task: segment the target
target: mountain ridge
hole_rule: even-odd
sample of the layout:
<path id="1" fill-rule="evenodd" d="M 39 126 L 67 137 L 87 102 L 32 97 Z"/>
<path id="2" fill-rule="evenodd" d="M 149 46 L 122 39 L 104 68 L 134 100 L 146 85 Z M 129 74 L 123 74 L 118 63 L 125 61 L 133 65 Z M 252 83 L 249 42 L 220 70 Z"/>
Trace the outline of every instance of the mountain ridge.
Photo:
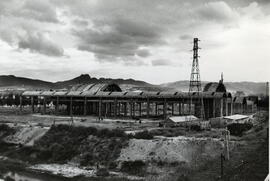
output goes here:
<path id="1" fill-rule="evenodd" d="M 110 83 L 112 82 L 120 85 L 120 86 L 124 91 L 129 90 L 154 91 L 188 91 L 189 87 L 189 80 L 183 80 L 155 85 L 148 83 L 144 81 L 131 79 L 122 79 L 102 78 L 104 77 L 98 78 L 92 77 L 88 74 L 81 74 L 81 75 L 72 79 L 54 82 L 44 81 L 45 80 L 27 78 L 23 77 L 19 77 L 12 75 L 0 75 L 0 89 L 17 89 L 32 90 L 65 89 L 69 89 L 73 86 L 77 84 L 82 84 L 105 83 Z M 254 94 L 266 94 L 266 83 L 264 82 L 240 81 L 242 82 L 224 82 L 225 85 L 228 91 L 232 92 L 240 91 L 244 91 L 247 95 Z M 210 81 L 202 81 L 202 89 L 208 82 Z"/>

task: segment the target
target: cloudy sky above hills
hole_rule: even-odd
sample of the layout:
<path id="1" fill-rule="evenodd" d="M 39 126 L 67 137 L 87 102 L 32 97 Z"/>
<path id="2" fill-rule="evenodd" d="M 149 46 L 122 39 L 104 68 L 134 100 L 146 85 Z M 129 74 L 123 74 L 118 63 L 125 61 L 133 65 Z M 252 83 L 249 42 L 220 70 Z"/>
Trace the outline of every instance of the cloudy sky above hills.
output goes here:
<path id="1" fill-rule="evenodd" d="M 53 81 L 69 79 L 84 73 L 89 73 L 92 77 L 131 78 L 143 80 L 152 83 L 160 83 L 181 80 L 188 80 L 190 76 L 192 57 L 192 39 L 197 36 L 200 40 L 200 59 L 201 79 L 207 81 L 219 81 L 220 72 L 224 72 L 225 81 L 269 81 L 270 56 L 269 52 L 270 32 L 270 0 L 229 0 L 225 1 L 203 0 L 135 0 L 85 0 L 81 1 L 69 0 L 0 0 L 0 74 L 10 74 Z"/>

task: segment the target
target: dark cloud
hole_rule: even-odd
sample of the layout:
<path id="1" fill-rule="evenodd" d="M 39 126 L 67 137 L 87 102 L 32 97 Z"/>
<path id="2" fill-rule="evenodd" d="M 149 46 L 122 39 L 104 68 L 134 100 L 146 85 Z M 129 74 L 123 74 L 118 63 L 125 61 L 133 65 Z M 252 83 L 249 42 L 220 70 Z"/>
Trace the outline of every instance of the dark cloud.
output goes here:
<path id="1" fill-rule="evenodd" d="M 45 1 L 30 0 L 26 0 L 20 9 L 21 10 L 13 12 L 14 15 L 29 19 L 34 19 L 38 21 L 45 22 L 50 22 L 55 23 L 59 22 L 57 18 L 56 9 L 55 7 L 48 2 L 44 0 Z"/>
<path id="2" fill-rule="evenodd" d="M 186 35 L 181 35 L 180 38 L 182 40 L 192 40 L 193 37 L 191 35 L 185 34 Z"/>
<path id="3" fill-rule="evenodd" d="M 36 52 L 42 54 L 50 56 L 63 56 L 64 52 L 64 50 L 60 47 L 58 46 L 50 40 L 45 36 L 40 33 L 32 33 L 34 34 L 29 34 L 23 38 L 20 39 L 18 43 L 18 47 L 21 49 L 28 49 L 32 52 Z"/>
<path id="4" fill-rule="evenodd" d="M 88 25 L 88 21 L 79 19 L 75 19 L 74 21 L 73 19 L 73 24 L 76 26 L 81 26 L 86 27 Z"/>
<path id="5" fill-rule="evenodd" d="M 131 57 L 136 54 L 144 56 L 148 56 L 149 52 L 147 53 L 146 51 L 140 52 L 138 49 L 142 46 L 155 46 L 160 45 L 165 43 L 161 38 L 160 34 L 161 30 L 159 28 L 145 23 L 128 20 L 119 19 L 111 22 L 105 22 L 107 23 L 96 21 L 94 29 L 78 30 L 74 30 L 74 35 L 78 37 L 80 41 L 78 48 L 79 50 L 83 50 L 93 52 L 97 57 L 101 57 L 108 56 L 111 58 L 115 58 L 131 56 Z"/>
<path id="6" fill-rule="evenodd" d="M 171 61 L 170 60 L 162 59 L 155 59 L 157 60 L 152 60 L 152 65 L 155 66 L 164 66 L 172 64 L 171 63 Z"/>
<path id="7" fill-rule="evenodd" d="M 136 55 L 140 56 L 141 57 L 147 57 L 151 55 L 152 54 L 148 51 L 150 50 L 144 49 L 139 49 L 141 50 L 137 50 Z"/>
<path id="8" fill-rule="evenodd" d="M 197 18 L 204 20 L 215 21 L 222 23 L 226 22 L 235 21 L 237 17 L 237 13 L 233 11 L 233 10 L 226 2 L 222 1 L 218 1 L 216 2 L 212 2 L 206 3 L 197 9 Z"/>

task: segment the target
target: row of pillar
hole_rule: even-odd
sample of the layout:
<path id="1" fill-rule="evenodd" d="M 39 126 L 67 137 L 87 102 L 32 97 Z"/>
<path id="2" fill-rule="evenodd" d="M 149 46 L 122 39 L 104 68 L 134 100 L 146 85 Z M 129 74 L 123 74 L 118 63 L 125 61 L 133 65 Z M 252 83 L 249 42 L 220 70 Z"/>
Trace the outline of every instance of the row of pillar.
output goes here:
<path id="1" fill-rule="evenodd" d="M 97 101 L 94 101 L 89 103 L 86 97 L 85 97 L 82 104 L 78 106 L 83 106 L 83 115 L 87 115 L 88 109 L 91 105 L 93 108 L 95 103 L 96 107 L 93 112 L 97 113 L 98 117 L 108 116 L 107 115 L 109 111 L 111 117 L 113 112 L 113 116 L 116 117 L 122 113 L 124 113 L 124 117 L 128 116 L 128 109 L 129 111 L 129 115 L 131 118 L 136 116 L 136 111 L 139 111 L 139 117 L 143 116 L 142 113 L 142 103 L 146 103 L 146 118 L 150 117 L 150 111 L 151 103 L 149 98 L 146 99 L 146 102 L 140 101 L 138 101 L 131 99 L 127 101 L 120 100 L 120 101 L 115 98 L 109 101 L 104 99 L 104 103 L 100 97 Z M 205 111 L 209 118 L 209 112 L 211 106 L 212 109 L 212 116 L 210 117 L 215 117 L 233 114 L 233 108 L 232 99 L 229 100 L 224 98 L 225 99 L 212 99 L 212 107 L 210 101 L 206 101 L 204 106 L 209 107 Z M 171 114 L 175 116 L 175 104 L 178 104 L 178 115 L 182 115 L 186 113 L 186 106 L 188 106 L 189 115 L 191 113 L 192 105 L 192 100 L 181 100 L 177 102 L 175 101 L 173 102 L 169 101 L 169 103 L 166 98 L 161 101 L 155 101 L 155 115 L 158 116 L 159 114 L 159 110 L 158 105 L 161 103 L 163 106 L 163 115 L 165 119 L 168 114 L 167 109 L 169 104 L 171 104 Z M 69 107 L 68 112 L 69 110 L 69 115 L 73 115 L 73 107 L 79 105 L 74 105 L 73 97 L 70 97 L 69 102 L 67 106 Z M 47 97 L 43 97 L 42 113 L 46 114 L 46 109 Z M 60 102 L 59 97 L 56 97 L 55 111 L 57 115 L 59 112 L 59 106 Z M 31 97 L 31 111 L 34 112 L 34 97 Z M 22 97 L 20 97 L 20 109 L 22 112 Z M 137 104 L 137 109 L 135 108 Z M 111 110 L 113 106 L 113 111 Z M 224 108 L 225 105 L 225 110 Z"/>

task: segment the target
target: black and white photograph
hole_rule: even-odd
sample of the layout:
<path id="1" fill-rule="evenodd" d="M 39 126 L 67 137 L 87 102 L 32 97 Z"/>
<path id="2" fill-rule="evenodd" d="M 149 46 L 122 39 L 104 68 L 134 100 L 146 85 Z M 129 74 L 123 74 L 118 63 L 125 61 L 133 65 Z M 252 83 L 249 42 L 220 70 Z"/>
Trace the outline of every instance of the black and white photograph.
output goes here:
<path id="1" fill-rule="evenodd" d="M 269 100 L 270 58 L 270 0 L 0 0 L 0 181 L 269 181 Z"/>

